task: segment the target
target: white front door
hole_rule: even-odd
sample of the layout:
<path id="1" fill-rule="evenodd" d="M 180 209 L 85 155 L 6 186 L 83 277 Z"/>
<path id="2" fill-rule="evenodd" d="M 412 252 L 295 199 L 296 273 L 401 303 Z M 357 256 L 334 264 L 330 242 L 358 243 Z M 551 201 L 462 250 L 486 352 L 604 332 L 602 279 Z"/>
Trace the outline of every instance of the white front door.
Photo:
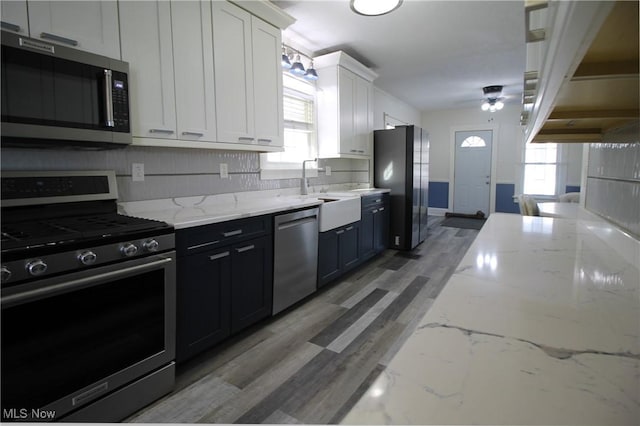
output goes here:
<path id="1" fill-rule="evenodd" d="M 490 210 L 491 168 L 492 146 L 492 130 L 483 130 L 479 131 L 455 131 L 455 153 L 453 209 L 454 213 L 473 214 L 481 210 L 488 217 Z"/>

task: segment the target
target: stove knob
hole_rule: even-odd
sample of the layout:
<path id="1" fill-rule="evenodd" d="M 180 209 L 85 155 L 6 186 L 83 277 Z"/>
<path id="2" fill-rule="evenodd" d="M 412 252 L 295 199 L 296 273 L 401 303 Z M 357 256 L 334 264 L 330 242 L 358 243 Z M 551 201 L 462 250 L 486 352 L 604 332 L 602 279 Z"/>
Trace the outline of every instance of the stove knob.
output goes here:
<path id="1" fill-rule="evenodd" d="M 138 249 L 139 248 L 132 243 L 125 243 L 121 248 L 121 252 L 124 256 L 129 257 L 133 256 L 137 253 Z"/>
<path id="2" fill-rule="evenodd" d="M 159 247 L 159 243 L 154 239 L 146 240 L 143 244 L 143 248 L 148 251 L 150 252 L 154 252 L 158 251 Z"/>
<path id="3" fill-rule="evenodd" d="M 91 265 L 95 263 L 97 259 L 97 255 L 93 252 L 89 250 L 83 252 L 78 255 L 78 260 L 84 265 Z"/>
<path id="4" fill-rule="evenodd" d="M 43 261 L 41 259 L 37 259 L 32 261 L 31 261 L 26 264 L 26 268 L 29 273 L 34 276 L 37 276 L 42 274 L 46 272 L 47 268 L 47 264 Z"/>
<path id="5" fill-rule="evenodd" d="M 3 265 L 0 269 L 0 280 L 1 282 L 5 282 L 9 281 L 12 275 L 11 271 L 7 268 L 4 266 Z"/>

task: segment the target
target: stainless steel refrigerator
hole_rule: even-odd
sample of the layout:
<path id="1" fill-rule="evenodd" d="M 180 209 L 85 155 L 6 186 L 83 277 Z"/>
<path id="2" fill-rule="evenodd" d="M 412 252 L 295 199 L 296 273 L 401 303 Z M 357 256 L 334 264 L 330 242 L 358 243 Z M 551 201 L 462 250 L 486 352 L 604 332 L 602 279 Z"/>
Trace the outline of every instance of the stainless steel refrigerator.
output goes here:
<path id="1" fill-rule="evenodd" d="M 418 126 L 398 126 L 394 129 L 378 130 L 374 131 L 374 183 L 375 187 L 390 189 L 390 214 L 389 247 L 404 250 L 411 250 L 424 241 L 427 235 L 428 200 L 429 162 L 429 134 Z"/>

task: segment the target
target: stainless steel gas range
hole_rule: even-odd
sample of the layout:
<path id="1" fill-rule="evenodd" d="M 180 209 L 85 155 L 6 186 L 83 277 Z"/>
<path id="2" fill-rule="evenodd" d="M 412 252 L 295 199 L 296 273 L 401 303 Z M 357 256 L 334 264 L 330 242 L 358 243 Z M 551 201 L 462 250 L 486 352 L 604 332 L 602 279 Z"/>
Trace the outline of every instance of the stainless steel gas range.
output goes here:
<path id="1" fill-rule="evenodd" d="M 101 172 L 2 172 L 1 263 L 1 400 L 3 421 L 21 421 L 112 422 L 120 420 L 171 390 L 175 376 L 175 258 L 174 229 L 166 223 L 117 214 L 117 193 L 115 173 Z"/>

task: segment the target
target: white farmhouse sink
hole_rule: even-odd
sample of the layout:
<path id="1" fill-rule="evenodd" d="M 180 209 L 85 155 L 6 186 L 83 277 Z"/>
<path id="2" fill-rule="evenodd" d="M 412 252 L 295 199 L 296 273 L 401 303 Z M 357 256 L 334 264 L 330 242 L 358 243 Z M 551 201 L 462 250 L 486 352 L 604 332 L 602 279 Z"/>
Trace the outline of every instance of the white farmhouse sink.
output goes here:
<path id="1" fill-rule="evenodd" d="M 359 196 L 338 196 L 328 194 L 316 197 L 324 202 L 320 205 L 319 222 L 319 231 L 323 232 L 357 221 L 361 220 L 361 200 Z"/>

